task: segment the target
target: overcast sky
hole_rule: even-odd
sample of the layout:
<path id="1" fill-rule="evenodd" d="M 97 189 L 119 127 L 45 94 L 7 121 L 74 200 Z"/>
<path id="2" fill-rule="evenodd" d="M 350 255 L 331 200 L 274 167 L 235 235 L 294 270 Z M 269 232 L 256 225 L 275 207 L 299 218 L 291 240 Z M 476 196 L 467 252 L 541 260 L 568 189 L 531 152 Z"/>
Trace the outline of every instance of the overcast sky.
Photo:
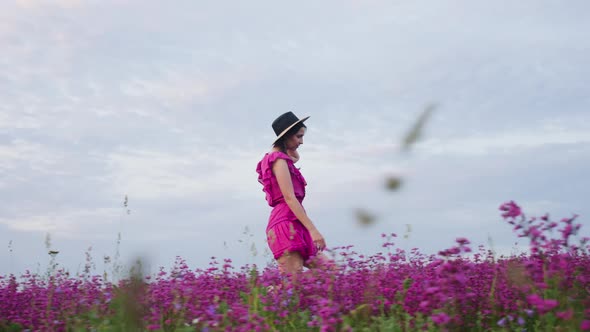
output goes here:
<path id="1" fill-rule="evenodd" d="M 45 240 L 48 235 L 58 263 L 73 272 L 81 271 L 89 246 L 98 274 L 104 271 L 103 256 L 115 257 L 118 232 L 122 235 L 119 250 L 123 265 L 136 256 L 143 256 L 151 270 L 172 266 L 176 255 L 185 258 L 191 267 L 205 267 L 211 256 L 233 259 L 236 265 L 269 261 L 264 234 L 269 211 L 254 168 L 274 139 L 271 121 L 289 109 L 299 116 L 311 115 L 299 165 L 308 183 L 305 207 L 331 247 L 351 244 L 367 255 L 381 250 L 381 233 L 398 233 L 397 246 L 406 249 L 417 247 L 428 254 L 449 247 L 459 235 L 486 246 L 490 237 L 496 250 L 508 253 L 518 239 L 500 219 L 498 205 L 513 199 L 530 215 L 549 212 L 555 219 L 580 214 L 580 222 L 588 226 L 590 147 L 590 1 L 299 1 L 295 2 L 253 1 L 7 0 L 0 7 L 0 274 L 45 270 L 49 262 Z M 401 140 L 425 107 L 433 102 L 438 105 L 418 142 L 408 154 L 400 150 Z M 361 207 L 377 217 L 372 227 L 360 227 L 354 213 Z M 398 192 L 384 190 L 384 179 L 391 174 L 404 179 Z M 412 225 L 408 240 L 403 238 L 407 225 Z"/>

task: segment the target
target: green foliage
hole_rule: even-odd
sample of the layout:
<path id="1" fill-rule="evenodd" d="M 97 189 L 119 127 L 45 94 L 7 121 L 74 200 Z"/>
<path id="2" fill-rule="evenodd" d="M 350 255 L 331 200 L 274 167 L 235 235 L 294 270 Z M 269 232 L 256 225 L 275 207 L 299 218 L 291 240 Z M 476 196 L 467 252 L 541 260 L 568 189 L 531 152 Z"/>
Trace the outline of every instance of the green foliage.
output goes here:
<path id="1" fill-rule="evenodd" d="M 19 324 L 13 323 L 7 325 L 0 321 L 0 332 L 16 332 L 23 331 L 23 329 Z"/>

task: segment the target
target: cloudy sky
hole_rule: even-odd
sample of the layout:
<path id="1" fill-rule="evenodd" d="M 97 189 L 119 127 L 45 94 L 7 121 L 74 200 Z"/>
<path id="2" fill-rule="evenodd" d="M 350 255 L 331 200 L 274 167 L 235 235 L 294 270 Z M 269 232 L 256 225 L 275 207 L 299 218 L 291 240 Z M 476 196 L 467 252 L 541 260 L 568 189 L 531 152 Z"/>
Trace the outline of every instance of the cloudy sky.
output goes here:
<path id="1" fill-rule="evenodd" d="M 497 207 L 506 200 L 516 200 L 529 215 L 548 212 L 557 219 L 577 213 L 586 226 L 590 215 L 588 170 L 590 165 L 590 3 L 586 1 L 296 1 L 236 1 L 42 0 L 7 0 L 0 7 L 0 274 L 45 270 L 49 263 L 48 248 L 59 251 L 56 262 L 74 272 L 82 270 L 89 247 L 98 274 L 110 268 L 102 260 L 117 253 L 117 236 L 121 233 L 120 262 L 127 265 L 134 257 L 143 257 L 151 270 L 172 265 L 176 256 L 182 256 L 193 267 L 205 267 L 211 256 L 232 259 L 238 265 L 270 261 L 263 235 L 269 212 L 254 169 L 274 138 L 270 122 L 284 111 L 311 116 L 299 166 L 308 182 L 305 208 L 331 246 L 353 244 L 359 252 L 370 254 L 380 250 L 380 233 L 398 233 L 397 247 L 417 247 L 427 254 L 448 247 L 458 235 L 470 238 L 477 245 L 492 239 L 495 250 L 509 253 L 517 239 L 501 221 Z M 399 147 L 403 137 L 427 105 L 438 104 L 415 148 L 404 153 Z M 362 208 L 377 218 L 371 227 L 360 227 L 354 212 Z M 399 192 L 385 191 L 383 182 L 390 174 L 404 179 Z M 401 237 L 412 225 L 408 240 Z"/>

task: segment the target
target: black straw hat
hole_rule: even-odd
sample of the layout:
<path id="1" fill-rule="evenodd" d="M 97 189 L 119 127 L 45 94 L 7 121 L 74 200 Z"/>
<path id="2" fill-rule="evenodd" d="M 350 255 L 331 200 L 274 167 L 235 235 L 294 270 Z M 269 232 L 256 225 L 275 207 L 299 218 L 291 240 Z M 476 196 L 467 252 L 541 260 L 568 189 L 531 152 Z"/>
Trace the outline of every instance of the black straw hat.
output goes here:
<path id="1" fill-rule="evenodd" d="M 273 121 L 272 126 L 273 130 L 277 136 L 273 144 L 283 136 L 292 128 L 299 123 L 307 120 L 310 116 L 305 117 L 300 120 L 293 112 L 289 111 L 281 115 Z"/>

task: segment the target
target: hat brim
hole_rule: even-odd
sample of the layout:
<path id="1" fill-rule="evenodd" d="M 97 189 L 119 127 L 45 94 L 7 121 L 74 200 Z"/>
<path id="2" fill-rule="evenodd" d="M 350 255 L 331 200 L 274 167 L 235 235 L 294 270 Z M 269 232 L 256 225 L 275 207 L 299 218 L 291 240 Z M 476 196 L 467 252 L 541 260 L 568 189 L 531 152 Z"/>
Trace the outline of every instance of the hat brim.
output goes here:
<path id="1" fill-rule="evenodd" d="M 273 142 L 272 145 L 273 145 L 282 137 L 291 129 L 299 123 L 301 123 L 307 120 L 310 116 L 306 116 L 297 121 L 282 131 L 276 138 Z"/>

